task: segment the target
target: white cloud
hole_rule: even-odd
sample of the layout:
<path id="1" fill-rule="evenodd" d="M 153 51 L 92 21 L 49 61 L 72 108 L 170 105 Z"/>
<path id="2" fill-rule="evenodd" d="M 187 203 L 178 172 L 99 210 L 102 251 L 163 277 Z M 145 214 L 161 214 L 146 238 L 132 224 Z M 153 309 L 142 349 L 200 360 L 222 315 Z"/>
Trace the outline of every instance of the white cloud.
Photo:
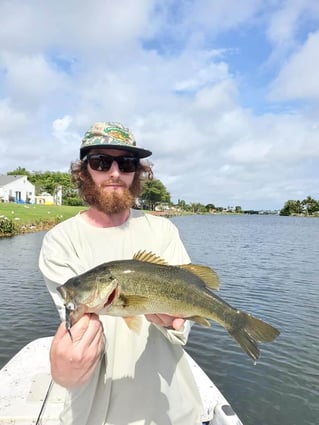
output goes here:
<path id="1" fill-rule="evenodd" d="M 78 0 L 70 0 L 66 2 L 62 2 L 34 0 L 29 2 L 22 2 L 18 0 L 12 0 L 8 2 L 1 2 L 0 7 L 1 24 L 0 29 L 0 45 L 4 51 L 8 49 L 19 52 L 28 52 L 41 51 L 49 46 L 67 51 L 72 50 L 76 53 L 100 50 L 100 54 L 104 55 L 110 46 L 121 46 L 127 42 L 133 41 L 151 28 L 148 17 L 153 4 L 153 0 L 136 0 L 131 8 L 131 0 L 123 0 L 116 2 L 109 0 L 95 0 L 79 4 Z"/>
<path id="2" fill-rule="evenodd" d="M 2 100 L 0 103 L 0 137 L 3 138 L 3 144 L 6 144 L 5 138 L 10 138 L 14 134 L 18 135 L 21 129 L 25 128 L 27 123 L 27 119 L 24 113 L 16 109 L 12 108 L 7 100 Z"/>
<path id="3" fill-rule="evenodd" d="M 319 30 L 315 33 L 311 33 L 304 44 L 291 55 L 281 69 L 277 77 L 273 82 L 270 91 L 269 98 L 275 100 L 291 100 L 295 99 L 304 100 L 304 99 L 319 100 L 319 80 L 317 77 L 317 69 L 319 69 Z"/>
<path id="4" fill-rule="evenodd" d="M 253 1 L 239 3 L 235 0 L 216 2 L 205 0 L 195 2 L 136 0 L 132 9 L 130 0 L 117 2 L 97 0 L 82 4 L 74 0 L 67 2 L 18 1 L 0 2 L 0 150 L 3 154 L 0 171 L 4 173 L 20 166 L 33 170 L 67 170 L 71 161 L 77 158 L 82 135 L 93 122 L 103 120 L 121 121 L 132 129 L 140 145 L 153 150 L 154 171 L 167 187 L 174 200 L 184 199 L 188 202 L 214 203 L 220 205 L 241 205 L 245 208 L 262 207 L 281 207 L 286 200 L 311 195 L 318 198 L 317 188 L 319 183 L 318 148 L 319 125 L 317 116 L 319 86 L 314 72 L 318 67 L 319 8 L 313 2 L 293 0 L 289 2 Z M 248 41 L 257 35 L 270 50 L 260 55 L 268 64 L 262 84 L 270 89 L 268 102 L 256 91 L 254 101 L 245 102 L 242 80 L 256 88 L 260 83 L 260 71 L 266 64 L 259 61 L 257 69 L 246 74 L 253 52 L 244 57 L 245 49 L 240 48 L 241 37 Z M 302 107 L 297 103 L 290 100 L 302 100 Z M 236 57 L 228 53 L 237 51 Z"/>
<path id="5" fill-rule="evenodd" d="M 6 70 L 5 79 L 4 77 L 7 92 L 11 102 L 19 106 L 36 108 L 40 102 L 48 101 L 50 95 L 56 96 L 56 92 L 61 91 L 66 89 L 66 83 L 65 78 L 62 73 L 57 72 L 51 64 L 47 62 L 43 56 L 38 54 L 30 56 L 5 54 L 2 63 Z"/>
<path id="6" fill-rule="evenodd" d="M 67 115 L 63 117 L 64 118 L 54 120 L 52 126 L 53 131 L 53 135 L 58 139 L 63 139 L 68 135 L 68 131 L 67 131 L 72 121 L 72 118 L 68 115 Z"/>
<path id="7" fill-rule="evenodd" d="M 284 1 L 278 2 L 278 8 L 269 18 L 269 22 L 267 32 L 268 37 L 275 46 L 282 47 L 282 46 L 291 47 L 297 42 L 298 32 L 300 31 L 300 27 L 305 23 L 307 19 L 314 20 L 319 18 L 319 3 L 311 0 L 290 0 L 288 1 Z"/>

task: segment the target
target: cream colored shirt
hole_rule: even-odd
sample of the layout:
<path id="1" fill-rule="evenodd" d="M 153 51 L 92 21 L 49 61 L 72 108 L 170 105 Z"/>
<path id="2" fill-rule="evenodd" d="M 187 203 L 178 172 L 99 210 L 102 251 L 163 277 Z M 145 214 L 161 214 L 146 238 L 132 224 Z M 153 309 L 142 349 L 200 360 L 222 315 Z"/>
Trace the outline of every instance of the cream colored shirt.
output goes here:
<path id="1" fill-rule="evenodd" d="M 67 425 L 199 425 L 202 411 L 202 404 L 199 393 L 182 346 L 186 343 L 190 327 L 187 321 L 182 331 L 168 330 L 150 323 L 143 317 L 142 331 L 138 335 L 130 330 L 122 318 L 100 315 L 103 324 L 106 342 L 104 355 L 90 380 L 84 386 L 68 391 L 64 410 L 61 414 L 61 424 Z M 87 223 L 80 214 L 59 224 L 45 235 L 38 264 L 62 319 L 64 318 L 64 309 L 63 302 L 56 288 L 70 278 L 104 262 L 123 259 L 131 259 L 138 250 L 150 251 L 160 256 L 170 264 L 175 265 L 189 263 L 190 260 L 182 243 L 177 229 L 170 220 L 131 210 L 130 217 L 124 225 L 108 228 L 98 228 Z"/>

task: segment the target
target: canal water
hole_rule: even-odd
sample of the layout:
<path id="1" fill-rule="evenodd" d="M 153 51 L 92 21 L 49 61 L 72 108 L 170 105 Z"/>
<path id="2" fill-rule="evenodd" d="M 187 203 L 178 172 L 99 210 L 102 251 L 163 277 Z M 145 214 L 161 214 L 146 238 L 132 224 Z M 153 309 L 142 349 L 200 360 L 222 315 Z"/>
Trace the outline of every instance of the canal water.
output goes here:
<path id="1" fill-rule="evenodd" d="M 319 219 L 270 216 L 204 216 L 173 217 L 193 262 L 209 265 L 217 271 L 221 280 L 221 288 L 217 294 L 232 305 L 249 312 L 271 323 L 280 329 L 281 335 L 273 343 L 261 345 L 261 358 L 255 365 L 223 328 L 214 323 L 210 329 L 194 325 L 186 348 L 225 395 L 245 425 L 315 425 L 319 423 L 319 328 L 318 324 L 319 286 Z M 39 251 L 44 232 L 0 240 L 0 367 L 25 344 L 38 337 L 53 335 L 59 321 L 55 308 L 47 292 L 37 265 Z"/>

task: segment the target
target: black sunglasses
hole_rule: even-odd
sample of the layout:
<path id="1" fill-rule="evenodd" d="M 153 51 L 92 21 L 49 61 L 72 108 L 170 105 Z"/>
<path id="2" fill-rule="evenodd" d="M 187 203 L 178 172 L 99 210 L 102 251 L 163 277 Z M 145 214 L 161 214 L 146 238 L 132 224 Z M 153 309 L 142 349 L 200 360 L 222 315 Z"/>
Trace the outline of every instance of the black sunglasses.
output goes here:
<path id="1" fill-rule="evenodd" d="M 114 160 L 118 165 L 119 170 L 124 173 L 129 173 L 134 172 L 137 170 L 139 163 L 139 158 L 130 156 L 113 156 L 105 154 L 87 154 L 82 160 L 87 161 L 92 169 L 98 171 L 109 171 Z"/>

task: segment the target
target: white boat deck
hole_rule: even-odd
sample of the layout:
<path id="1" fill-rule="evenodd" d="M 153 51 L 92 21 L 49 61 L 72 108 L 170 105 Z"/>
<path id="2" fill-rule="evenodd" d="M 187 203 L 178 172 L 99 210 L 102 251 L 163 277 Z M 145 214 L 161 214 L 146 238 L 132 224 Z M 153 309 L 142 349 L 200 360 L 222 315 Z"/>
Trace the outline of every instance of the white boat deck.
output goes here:
<path id="1" fill-rule="evenodd" d="M 51 379 L 49 361 L 49 349 L 52 337 L 38 339 L 27 345 L 8 362 L 0 371 L 0 425 L 59 425 L 59 414 L 63 406 L 65 389 L 54 383 Z M 204 409 L 201 421 L 209 421 L 210 425 L 243 425 L 224 397 L 213 383 L 192 358 L 188 356 L 191 365 L 203 400 Z"/>
<path id="2" fill-rule="evenodd" d="M 51 384 L 51 378 L 48 353 L 52 337 L 47 337 L 36 340 L 27 345 L 10 360 L 0 371 L 0 424 L 28 425 L 37 424 L 55 425 L 59 423 L 58 419 L 64 400 L 65 389 L 54 383 L 50 389 L 45 409 L 41 412 L 42 406 Z M 40 422 L 40 415 L 43 422 Z"/>

